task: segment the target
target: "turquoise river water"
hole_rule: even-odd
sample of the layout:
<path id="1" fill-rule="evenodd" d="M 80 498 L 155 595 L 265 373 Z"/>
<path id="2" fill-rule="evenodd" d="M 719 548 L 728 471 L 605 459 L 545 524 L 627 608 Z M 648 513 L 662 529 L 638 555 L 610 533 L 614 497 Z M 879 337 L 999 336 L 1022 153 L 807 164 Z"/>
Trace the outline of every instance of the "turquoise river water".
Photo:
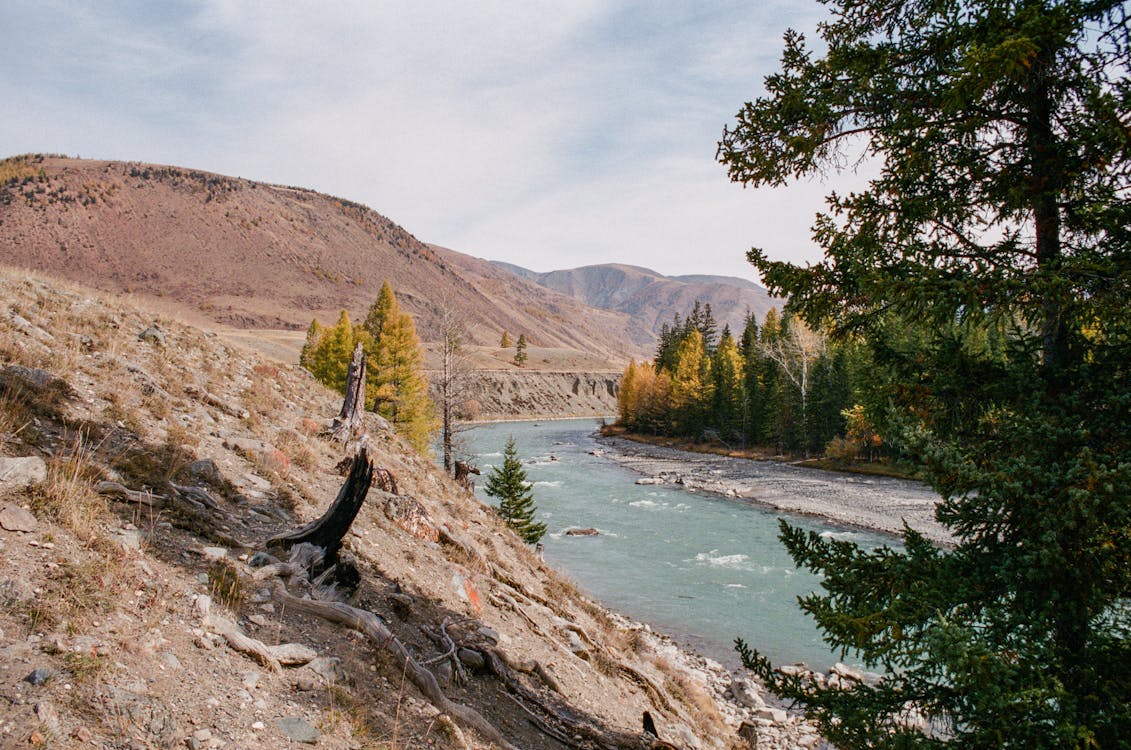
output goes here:
<path id="1" fill-rule="evenodd" d="M 733 667 L 738 663 L 732 642 L 739 636 L 778 663 L 802 662 L 824 670 L 840 659 L 821 640 L 813 623 L 798 608 L 797 597 L 819 588 L 819 578 L 796 568 L 777 538 L 780 514 L 734 500 L 668 486 L 635 485 L 638 475 L 599 455 L 604 448 L 596 441 L 594 419 L 480 424 L 462 435 L 466 450 L 483 473 L 477 480 L 477 496 L 493 503 L 482 491 L 491 466 L 499 464 L 507 436 L 513 436 L 533 490 L 539 519 L 549 526 L 544 542 L 546 561 L 576 581 L 580 587 L 610 608 L 647 623 L 697 651 Z M 867 545 L 893 544 L 891 537 L 832 526 L 813 519 L 795 517 L 792 524 Z M 565 536 L 566 528 L 598 528 L 599 536 Z"/>

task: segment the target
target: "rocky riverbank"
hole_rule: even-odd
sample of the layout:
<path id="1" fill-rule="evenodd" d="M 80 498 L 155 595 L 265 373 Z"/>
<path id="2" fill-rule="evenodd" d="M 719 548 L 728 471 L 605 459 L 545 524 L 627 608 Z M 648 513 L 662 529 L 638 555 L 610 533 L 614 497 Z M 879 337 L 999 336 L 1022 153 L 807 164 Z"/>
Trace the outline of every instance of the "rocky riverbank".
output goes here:
<path id="1" fill-rule="evenodd" d="M 759 461 L 683 451 L 617 437 L 601 437 L 600 442 L 607 450 L 607 456 L 642 476 L 640 484 L 676 484 L 691 492 L 702 491 L 757 504 L 787 513 L 821 518 L 837 524 L 899 535 L 905 523 L 939 545 L 953 544 L 951 534 L 933 518 L 935 506 L 940 498 L 934 491 L 919 482 L 892 478 L 839 473 L 771 461 Z"/>

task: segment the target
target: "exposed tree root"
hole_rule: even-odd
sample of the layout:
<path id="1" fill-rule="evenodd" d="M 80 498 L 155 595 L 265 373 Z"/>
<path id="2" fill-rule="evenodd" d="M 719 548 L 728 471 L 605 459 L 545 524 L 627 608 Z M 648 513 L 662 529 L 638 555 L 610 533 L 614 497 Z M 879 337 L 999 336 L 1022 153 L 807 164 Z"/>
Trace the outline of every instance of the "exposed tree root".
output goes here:
<path id="1" fill-rule="evenodd" d="M 340 624 L 363 633 L 379 648 L 392 654 L 409 679 L 436 708 L 474 730 L 487 739 L 509 750 L 518 750 L 496 728 L 474 709 L 451 701 L 443 692 L 432 673 L 413 659 L 404 646 L 373 613 L 338 602 L 325 602 L 299 598 L 286 591 L 281 582 L 276 582 L 272 595 L 279 604 L 292 610 L 317 616 L 332 622 Z"/>

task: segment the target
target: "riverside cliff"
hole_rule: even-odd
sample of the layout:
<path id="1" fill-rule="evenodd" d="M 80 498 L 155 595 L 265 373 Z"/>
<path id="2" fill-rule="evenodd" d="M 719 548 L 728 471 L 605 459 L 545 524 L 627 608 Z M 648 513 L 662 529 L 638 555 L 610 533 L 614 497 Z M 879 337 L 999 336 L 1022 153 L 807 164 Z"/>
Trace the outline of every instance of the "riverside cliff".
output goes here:
<path id="1" fill-rule="evenodd" d="M 617 411 L 617 396 L 621 374 L 617 372 L 563 372 L 512 370 L 479 370 L 469 374 L 466 394 L 468 401 L 473 402 L 471 409 L 481 419 L 573 417 L 603 417 L 615 415 Z"/>

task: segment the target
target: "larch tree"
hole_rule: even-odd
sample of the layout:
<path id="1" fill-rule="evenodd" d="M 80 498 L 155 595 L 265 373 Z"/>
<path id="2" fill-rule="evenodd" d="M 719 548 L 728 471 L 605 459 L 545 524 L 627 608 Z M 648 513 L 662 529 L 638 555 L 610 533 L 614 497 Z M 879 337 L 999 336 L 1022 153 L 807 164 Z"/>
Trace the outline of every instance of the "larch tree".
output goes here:
<path id="1" fill-rule="evenodd" d="M 763 249 L 748 254 L 769 288 L 810 321 L 832 320 L 840 331 L 868 332 L 891 314 L 929 326 L 976 325 L 1005 332 L 1009 359 L 1001 377 L 966 381 L 950 403 L 931 403 L 936 410 L 957 409 L 958 418 L 925 422 L 918 411 L 901 410 L 903 448 L 919 456 L 930 483 L 943 496 L 936 516 L 955 535 L 954 549 L 940 549 L 909 529 L 902 550 L 866 550 L 783 525 L 783 540 L 796 562 L 823 575 L 822 591 L 801 601 L 831 645 L 885 671 L 880 682 L 830 690 L 775 671 L 767 661 L 741 643 L 742 658 L 779 694 L 803 703 L 829 739 L 842 748 L 1124 748 L 1131 731 L 1131 351 L 1131 60 L 1127 3 L 1042 0 L 945 2 L 918 0 L 829 0 L 819 55 L 795 32 L 787 32 L 781 70 L 765 79 L 765 95 L 743 106 L 734 125 L 725 130 L 717 153 L 734 180 L 750 186 L 776 186 L 849 163 L 855 148 L 879 167 L 865 190 L 828 197 L 829 210 L 813 227 L 826 258 L 806 268 L 772 260 Z M 921 372 L 942 365 L 946 347 L 924 347 Z M 909 388 L 921 402 L 931 402 L 931 391 Z"/>

